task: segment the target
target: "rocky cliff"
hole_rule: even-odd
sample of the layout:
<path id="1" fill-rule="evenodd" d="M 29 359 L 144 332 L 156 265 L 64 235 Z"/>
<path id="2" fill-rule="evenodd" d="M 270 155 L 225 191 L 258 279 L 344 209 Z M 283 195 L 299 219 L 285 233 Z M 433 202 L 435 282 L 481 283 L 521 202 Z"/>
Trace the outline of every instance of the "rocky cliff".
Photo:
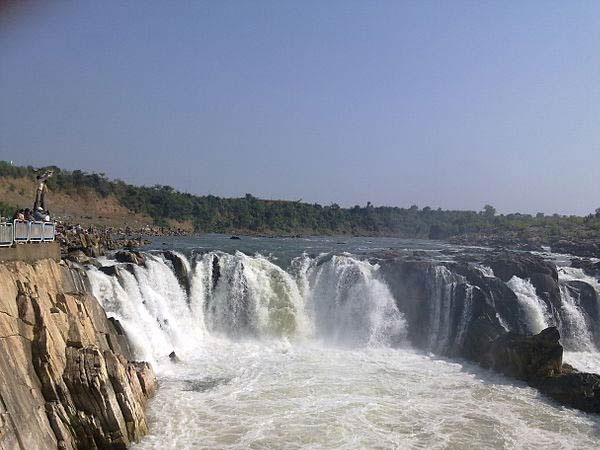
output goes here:
<path id="1" fill-rule="evenodd" d="M 156 380 L 149 364 L 134 361 L 125 336 L 118 322 L 109 319 L 96 299 L 89 293 L 85 272 L 61 262 L 43 260 L 32 264 L 17 262 L 0 264 L 0 450 L 109 449 L 123 449 L 146 433 L 147 425 L 144 411 L 147 402 L 156 389 Z"/>
<path id="2" fill-rule="evenodd" d="M 596 351 L 600 347 L 599 300 L 595 287 L 581 280 L 560 279 L 559 270 L 555 264 L 531 253 L 502 251 L 481 255 L 477 258 L 469 256 L 466 261 L 434 262 L 429 260 L 390 258 L 380 260 L 382 272 L 409 324 L 408 338 L 415 347 L 440 354 L 461 357 L 528 383 L 559 403 L 588 412 L 600 413 L 600 375 L 580 372 L 562 361 L 564 344 L 572 351 Z M 514 276 L 531 289 L 518 295 L 510 288 Z M 589 274 L 598 275 L 597 269 L 591 262 L 582 265 Z M 534 323 L 536 309 L 540 311 L 540 323 Z"/>

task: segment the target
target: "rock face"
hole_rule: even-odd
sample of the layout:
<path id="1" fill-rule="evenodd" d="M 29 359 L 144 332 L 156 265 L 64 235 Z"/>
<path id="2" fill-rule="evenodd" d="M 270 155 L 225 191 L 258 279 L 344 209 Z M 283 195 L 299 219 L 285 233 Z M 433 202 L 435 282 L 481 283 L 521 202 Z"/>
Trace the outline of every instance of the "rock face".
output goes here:
<path id="1" fill-rule="evenodd" d="M 173 267 L 173 270 L 177 278 L 180 285 L 185 291 L 189 299 L 191 289 L 190 282 L 190 276 L 188 268 L 181 258 L 178 255 L 171 251 L 166 251 L 162 253 L 165 258 L 170 262 Z"/>
<path id="2" fill-rule="evenodd" d="M 559 314 L 564 311 L 561 287 L 576 303 L 594 342 L 600 347 L 600 309 L 596 292 L 590 284 L 577 280 L 560 282 L 555 265 L 535 255 L 503 251 L 493 253 L 473 263 L 463 261 L 442 263 L 404 258 L 391 255 L 378 260 L 382 274 L 397 301 L 398 307 L 407 319 L 409 341 L 416 347 L 439 354 L 463 357 L 480 365 L 524 381 L 559 403 L 589 412 L 600 413 L 600 375 L 581 373 L 562 363 L 563 348 L 560 342 L 560 333 L 558 327 L 550 327 L 533 336 L 526 309 L 506 283 L 514 276 L 531 281 L 538 297 L 546 304 L 550 322 L 561 326 L 562 334 L 569 331 L 567 320 Z M 481 263 L 493 269 L 493 274 L 482 271 Z"/>
<path id="3" fill-rule="evenodd" d="M 592 239 L 572 240 L 561 239 L 551 242 L 550 244 L 552 252 L 575 255 L 583 257 L 600 257 L 600 239 L 590 238 Z"/>
<path id="4" fill-rule="evenodd" d="M 59 242 L 63 256 L 73 258 L 81 258 L 81 254 L 90 257 L 94 257 L 103 256 L 108 251 L 126 248 L 132 248 L 141 247 L 149 242 L 141 239 L 114 239 L 111 234 L 107 232 L 79 230 L 59 230 L 57 237 L 57 242 Z"/>
<path id="5" fill-rule="evenodd" d="M 147 363 L 134 362 L 126 337 L 117 321 L 107 318 L 98 301 L 87 291 L 85 273 L 64 263 L 44 260 L 31 265 L 19 262 L 0 265 L 0 450 L 24 450 L 125 449 L 131 442 L 139 439 L 148 430 L 144 410 L 157 385 L 152 370 Z"/>
<path id="6" fill-rule="evenodd" d="M 560 335 L 556 327 L 549 327 L 533 337 L 514 333 L 506 333 L 493 340 L 479 356 L 478 361 L 482 366 L 491 368 L 506 375 L 526 381 L 534 381 L 561 374 L 563 349 L 559 342 Z"/>
<path id="7" fill-rule="evenodd" d="M 581 373 L 569 366 L 562 364 L 563 348 L 559 341 L 560 337 L 559 331 L 554 327 L 550 327 L 533 336 L 528 336 L 511 333 L 507 333 L 494 340 L 480 356 L 477 361 L 483 366 L 490 368 L 509 376 L 523 380 L 546 395 L 562 404 L 588 412 L 600 413 L 600 375 L 591 373 Z"/>

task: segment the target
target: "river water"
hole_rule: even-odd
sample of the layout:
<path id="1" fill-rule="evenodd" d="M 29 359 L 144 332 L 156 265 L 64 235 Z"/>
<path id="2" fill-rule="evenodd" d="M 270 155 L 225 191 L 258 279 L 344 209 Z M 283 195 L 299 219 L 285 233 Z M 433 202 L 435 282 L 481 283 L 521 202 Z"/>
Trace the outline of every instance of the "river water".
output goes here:
<path id="1" fill-rule="evenodd" d="M 436 243 L 383 238 L 331 238 L 291 239 L 243 238 L 237 242 L 224 236 L 208 236 L 197 239 L 183 238 L 157 239 L 147 250 L 176 250 L 189 275 L 189 293 L 182 287 L 170 263 L 158 253 L 148 255 L 146 266 L 120 270 L 118 278 L 90 268 L 89 274 L 93 289 L 109 314 L 118 318 L 131 338 L 136 356 L 153 363 L 161 387 L 149 406 L 150 434 L 132 447 L 137 450 L 190 449 L 590 449 L 600 448 L 600 417 L 559 406 L 527 386 L 456 359 L 448 359 L 412 349 L 406 338 L 407 324 L 370 254 L 386 251 L 405 252 L 419 251 L 441 261 L 458 248 Z M 584 369 L 600 369 L 595 349 L 567 354 L 564 359 Z M 532 295 L 526 284 L 513 281 L 521 296 Z M 181 360 L 175 364 L 167 356 L 173 349 Z M 535 299 L 523 299 L 535 305 Z"/>

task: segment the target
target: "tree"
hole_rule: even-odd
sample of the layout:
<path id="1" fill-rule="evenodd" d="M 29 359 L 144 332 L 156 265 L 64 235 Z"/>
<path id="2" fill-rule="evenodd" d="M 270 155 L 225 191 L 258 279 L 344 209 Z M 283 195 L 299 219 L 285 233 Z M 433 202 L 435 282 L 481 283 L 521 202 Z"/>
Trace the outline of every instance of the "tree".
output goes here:
<path id="1" fill-rule="evenodd" d="M 486 217 L 494 217 L 496 214 L 496 209 L 492 206 L 488 204 L 486 204 L 483 209 L 483 215 Z"/>

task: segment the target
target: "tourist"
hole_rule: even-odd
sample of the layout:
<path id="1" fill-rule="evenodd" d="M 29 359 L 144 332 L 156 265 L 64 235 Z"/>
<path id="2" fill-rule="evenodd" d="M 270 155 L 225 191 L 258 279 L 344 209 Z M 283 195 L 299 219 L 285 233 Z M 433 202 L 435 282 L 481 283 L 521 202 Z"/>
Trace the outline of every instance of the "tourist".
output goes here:
<path id="1" fill-rule="evenodd" d="M 45 219 L 45 215 L 46 215 L 44 211 L 41 207 L 38 206 L 36 210 L 35 210 L 33 214 L 33 219 L 34 217 L 35 221 L 44 221 Z"/>

